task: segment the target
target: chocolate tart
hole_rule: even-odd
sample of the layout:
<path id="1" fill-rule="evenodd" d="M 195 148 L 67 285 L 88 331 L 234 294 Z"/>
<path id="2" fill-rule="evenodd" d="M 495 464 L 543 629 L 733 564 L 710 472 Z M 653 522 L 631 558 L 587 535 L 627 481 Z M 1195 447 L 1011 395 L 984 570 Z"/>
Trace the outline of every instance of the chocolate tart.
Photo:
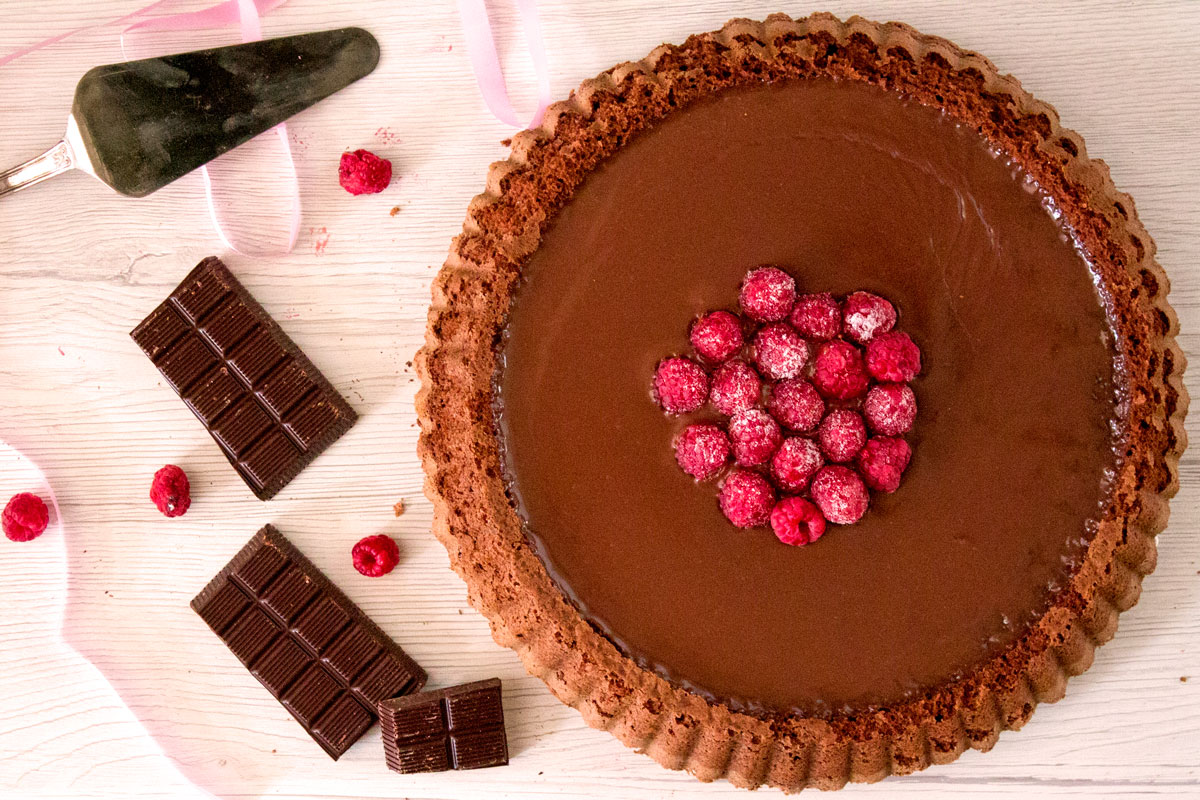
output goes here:
<path id="1" fill-rule="evenodd" d="M 513 137 L 511 158 L 494 165 L 433 288 L 426 343 L 418 356 L 420 448 L 438 535 L 497 639 L 589 722 L 667 766 L 746 787 L 833 788 L 953 761 L 966 747 L 989 750 L 1002 730 L 1023 726 L 1037 703 L 1061 698 L 1067 677 L 1085 671 L 1156 564 L 1155 535 L 1165 527 L 1185 438 L 1184 361 L 1162 271 L 1132 203 L 1056 114 L 981 56 L 901 24 L 820 16 L 739 20 L 588 80 L 567 101 L 552 106 L 542 127 Z M 737 531 L 720 516 L 712 492 L 675 469 L 669 443 L 679 424 L 654 408 L 648 385 L 657 359 L 686 346 L 686 323 L 704 310 L 730 305 L 740 275 L 760 262 L 782 265 L 806 292 L 875 290 L 891 299 L 925 356 L 912 465 L 899 491 L 874 502 L 865 519 L 806 547 L 787 548 L 765 531 Z"/>

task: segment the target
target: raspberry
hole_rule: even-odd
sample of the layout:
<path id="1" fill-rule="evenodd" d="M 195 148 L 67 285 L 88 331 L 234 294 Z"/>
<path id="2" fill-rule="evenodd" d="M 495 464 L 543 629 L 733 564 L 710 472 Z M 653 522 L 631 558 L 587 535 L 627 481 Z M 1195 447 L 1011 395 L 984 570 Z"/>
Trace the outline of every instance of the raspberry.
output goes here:
<path id="1" fill-rule="evenodd" d="M 684 429 L 677 438 L 675 444 L 676 460 L 683 471 L 701 481 L 710 479 L 718 473 L 730 456 L 730 446 L 728 438 L 722 429 L 715 425 L 707 424 L 693 424 Z"/>
<path id="2" fill-rule="evenodd" d="M 816 443 L 809 439 L 801 438 L 790 438 L 785 440 L 771 459 L 770 472 L 777 485 L 785 492 L 798 493 L 806 488 L 811 478 L 824 464 L 824 460 Z"/>
<path id="3" fill-rule="evenodd" d="M 672 414 L 680 414 L 694 411 L 703 406 L 707 399 L 709 388 L 709 378 L 703 368 L 696 362 L 684 357 L 669 357 L 660 362 L 654 377 L 654 391 L 658 402 L 665 411 Z"/>
<path id="4" fill-rule="evenodd" d="M 712 404 L 722 414 L 729 416 L 752 407 L 758 402 L 761 391 L 761 381 L 757 373 L 743 361 L 735 359 L 727 362 L 716 369 L 713 375 L 710 397 Z"/>
<path id="5" fill-rule="evenodd" d="M 10 540 L 16 542 L 26 542 L 35 539 L 44 533 L 49 523 L 49 512 L 41 498 L 31 493 L 19 493 L 11 498 L 6 505 L 0 517 L 4 534 Z"/>
<path id="6" fill-rule="evenodd" d="M 828 521 L 837 524 L 852 524 L 858 521 L 865 513 L 869 504 L 869 495 L 861 478 L 852 470 L 843 466 L 826 466 L 815 475 L 812 481 L 810 493 L 814 502 Z"/>
<path id="7" fill-rule="evenodd" d="M 393 539 L 386 535 L 378 534 L 365 537 L 354 545 L 351 553 L 354 567 L 360 573 L 368 577 L 379 577 L 387 574 L 392 571 L 399 561 L 399 548 Z"/>
<path id="8" fill-rule="evenodd" d="M 782 320 L 787 317 L 795 301 L 795 282 L 791 276 L 779 269 L 772 267 L 762 267 L 750 271 L 743 280 L 739 295 L 740 306 L 749 318 L 759 322 L 772 322 Z"/>
<path id="9" fill-rule="evenodd" d="M 861 291 L 850 294 L 843 303 L 844 328 L 848 336 L 859 343 L 865 345 L 877 335 L 891 330 L 897 319 L 896 309 L 886 299 L 870 293 Z"/>
<path id="10" fill-rule="evenodd" d="M 744 341 L 740 320 L 728 311 L 714 311 L 695 321 L 691 327 L 690 340 L 697 353 L 706 360 L 718 363 L 728 360 L 742 348 Z"/>
<path id="11" fill-rule="evenodd" d="M 818 348 L 812 380 L 821 394 L 827 397 L 842 400 L 846 400 L 858 397 L 866 392 L 869 384 L 869 377 L 860 350 L 852 344 L 841 340 L 824 343 Z"/>
<path id="12" fill-rule="evenodd" d="M 768 410 L 783 426 L 794 431 L 807 432 L 815 429 L 825 412 L 825 404 L 820 395 L 810 382 L 802 378 L 794 378 L 777 382 L 771 388 L 767 404 Z"/>
<path id="13" fill-rule="evenodd" d="M 887 436 L 897 436 L 907 432 L 912 428 L 917 411 L 915 396 L 911 388 L 904 384 L 877 384 L 869 390 L 864 403 L 864 413 L 868 424 L 873 432 Z"/>
<path id="14" fill-rule="evenodd" d="M 364 149 L 360 149 L 352 152 L 344 152 L 341 157 L 339 167 L 339 184 L 350 193 L 356 195 L 382 192 L 389 185 L 392 174 L 392 166 L 389 160 L 383 159 Z"/>
<path id="15" fill-rule="evenodd" d="M 866 442 L 866 429 L 862 417 L 852 410 L 839 409 L 830 412 L 821 423 L 817 433 L 821 451 L 831 462 L 849 462 Z"/>
<path id="16" fill-rule="evenodd" d="M 921 370 L 921 357 L 920 350 L 907 334 L 902 332 L 891 332 L 878 335 L 867 345 L 866 363 L 871 375 L 881 382 L 910 382 Z"/>
<path id="17" fill-rule="evenodd" d="M 190 508 L 190 487 L 188 479 L 184 471 L 176 465 L 166 465 L 157 471 L 153 478 L 149 496 L 161 513 L 168 517 L 175 517 L 182 516 Z"/>
<path id="18" fill-rule="evenodd" d="M 754 466 L 766 463 L 779 446 L 782 436 L 778 423 L 765 411 L 759 408 L 752 408 L 733 415 L 729 424 L 729 435 L 735 460 L 740 466 Z"/>
<path id="19" fill-rule="evenodd" d="M 763 525 L 768 522 L 775 499 L 775 494 L 769 482 L 762 476 L 755 472 L 736 468 L 725 479 L 720 489 L 719 504 L 722 512 L 731 523 L 740 528 L 747 528 Z"/>
<path id="20" fill-rule="evenodd" d="M 870 488 L 887 493 L 894 492 L 899 487 L 902 475 L 911 460 L 911 448 L 903 439 L 887 437 L 874 437 L 868 441 L 866 445 L 857 455 L 856 462 L 865 482 Z"/>
<path id="21" fill-rule="evenodd" d="M 765 326 L 759 331 L 754 340 L 754 359 L 763 376 L 776 380 L 791 378 L 799 375 L 809 358 L 809 346 L 794 329 L 785 323 L 773 323 Z"/>
<path id="22" fill-rule="evenodd" d="M 824 534 L 827 522 L 815 505 L 804 499 L 797 497 L 788 497 L 776 504 L 770 514 L 770 522 L 772 529 L 779 540 L 785 544 L 795 546 L 801 546 L 813 543 Z"/>
<path id="23" fill-rule="evenodd" d="M 830 293 L 804 295 L 799 297 L 788 319 L 789 323 L 806 338 L 817 340 L 828 340 L 834 338 L 841 332 L 842 322 L 842 313 L 836 301 Z"/>

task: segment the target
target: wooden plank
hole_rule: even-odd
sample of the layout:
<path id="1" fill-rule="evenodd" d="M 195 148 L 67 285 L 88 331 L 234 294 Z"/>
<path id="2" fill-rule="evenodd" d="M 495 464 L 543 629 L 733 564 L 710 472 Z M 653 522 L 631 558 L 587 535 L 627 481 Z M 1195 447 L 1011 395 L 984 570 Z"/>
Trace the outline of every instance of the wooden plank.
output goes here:
<path id="1" fill-rule="evenodd" d="M 432 535 L 417 459 L 411 359 L 422 340 L 429 283 L 509 130 L 488 116 L 473 83 L 453 3 L 398 3 L 381 0 L 293 0 L 264 21 L 268 36 L 359 23 L 380 37 L 384 57 L 376 74 L 290 125 L 304 204 L 302 236 L 293 254 L 271 259 L 224 254 L 238 276 L 363 416 L 357 426 L 268 506 L 255 500 L 126 334 L 201 257 L 222 249 L 207 220 L 200 180 L 195 175 L 143 201 L 121 199 L 84 175 L 66 177 L 3 201 L 0 241 L 0 435 L 35 458 L 59 492 L 71 556 L 60 541 L 0 545 L 0 791 L 5 797 L 188 797 L 188 775 L 232 797 L 600 798 L 744 797 L 726 783 L 707 785 L 664 769 L 586 726 L 492 640 Z M 334 766 L 190 613 L 186 602 L 262 523 L 274 522 L 444 686 L 498 674 L 504 681 L 512 764 L 500 770 L 403 778 L 387 773 L 373 731 Z M 1184 2 L 909 2 L 904 9 L 872 0 L 830 3 L 835 13 L 895 17 L 984 53 L 1057 108 L 1132 195 L 1171 276 L 1189 354 L 1200 348 L 1200 154 L 1194 130 L 1200 99 L 1200 5 Z M 996 797 L 1200 796 L 1200 504 L 1200 463 L 1189 453 L 1157 571 L 1118 635 L 1058 704 L 1041 708 L 1023 732 L 1003 735 L 996 749 L 886 785 L 895 797 L 950 798 L 974 791 Z M 701 0 L 669 9 L 649 0 L 542 0 L 555 97 L 608 66 L 739 15 L 762 17 L 778 2 Z M 93 64 L 121 60 L 115 31 L 87 32 L 0 70 L 0 161 L 17 163 L 57 141 L 77 77 Z M 0 9 L 0 54 L 67 27 L 128 12 L 142 0 L 7 0 Z M 336 160 L 343 149 L 363 146 L 395 159 L 396 183 L 382 195 L 350 198 L 336 184 Z M 145 498 L 153 471 L 167 462 L 184 465 L 194 481 L 195 503 L 186 517 L 166 521 Z M 492 14 L 518 107 L 531 105 L 530 72 L 511 3 L 496 2 Z M 395 574 L 372 582 L 353 573 L 348 548 L 361 536 L 378 531 L 398 538 L 404 559 Z M 60 606 L 67 595 L 84 612 L 71 616 L 71 634 L 113 681 L 58 642 Z M 165 759 L 113 687 L 178 761 Z M 12 494 L 13 463 L 0 461 L 0 496 Z M 403 496 L 409 511 L 395 520 L 390 506 Z M 248 192 L 257 178 L 249 169 L 238 177 Z"/>

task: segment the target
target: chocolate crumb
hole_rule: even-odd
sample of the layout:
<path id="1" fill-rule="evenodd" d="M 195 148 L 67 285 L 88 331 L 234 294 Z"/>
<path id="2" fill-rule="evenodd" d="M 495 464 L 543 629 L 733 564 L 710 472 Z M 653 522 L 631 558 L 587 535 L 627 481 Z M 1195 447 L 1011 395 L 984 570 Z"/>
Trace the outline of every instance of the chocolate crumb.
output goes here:
<path id="1" fill-rule="evenodd" d="M 1189 680 L 1187 676 L 1181 676 L 1179 680 L 1181 681 L 1179 682 L 1185 683 Z"/>

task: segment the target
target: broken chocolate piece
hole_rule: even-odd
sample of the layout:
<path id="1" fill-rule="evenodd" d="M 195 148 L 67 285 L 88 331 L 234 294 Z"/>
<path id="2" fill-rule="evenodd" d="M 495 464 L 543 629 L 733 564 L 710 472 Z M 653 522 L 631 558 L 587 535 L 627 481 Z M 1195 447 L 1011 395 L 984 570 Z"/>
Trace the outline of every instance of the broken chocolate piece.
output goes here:
<path id="1" fill-rule="evenodd" d="M 431 772 L 482 768 L 508 764 L 508 753 L 499 679 L 494 678 L 448 688 L 384 700 L 378 707 L 387 764 L 392 770 L 403 773 Z"/>

